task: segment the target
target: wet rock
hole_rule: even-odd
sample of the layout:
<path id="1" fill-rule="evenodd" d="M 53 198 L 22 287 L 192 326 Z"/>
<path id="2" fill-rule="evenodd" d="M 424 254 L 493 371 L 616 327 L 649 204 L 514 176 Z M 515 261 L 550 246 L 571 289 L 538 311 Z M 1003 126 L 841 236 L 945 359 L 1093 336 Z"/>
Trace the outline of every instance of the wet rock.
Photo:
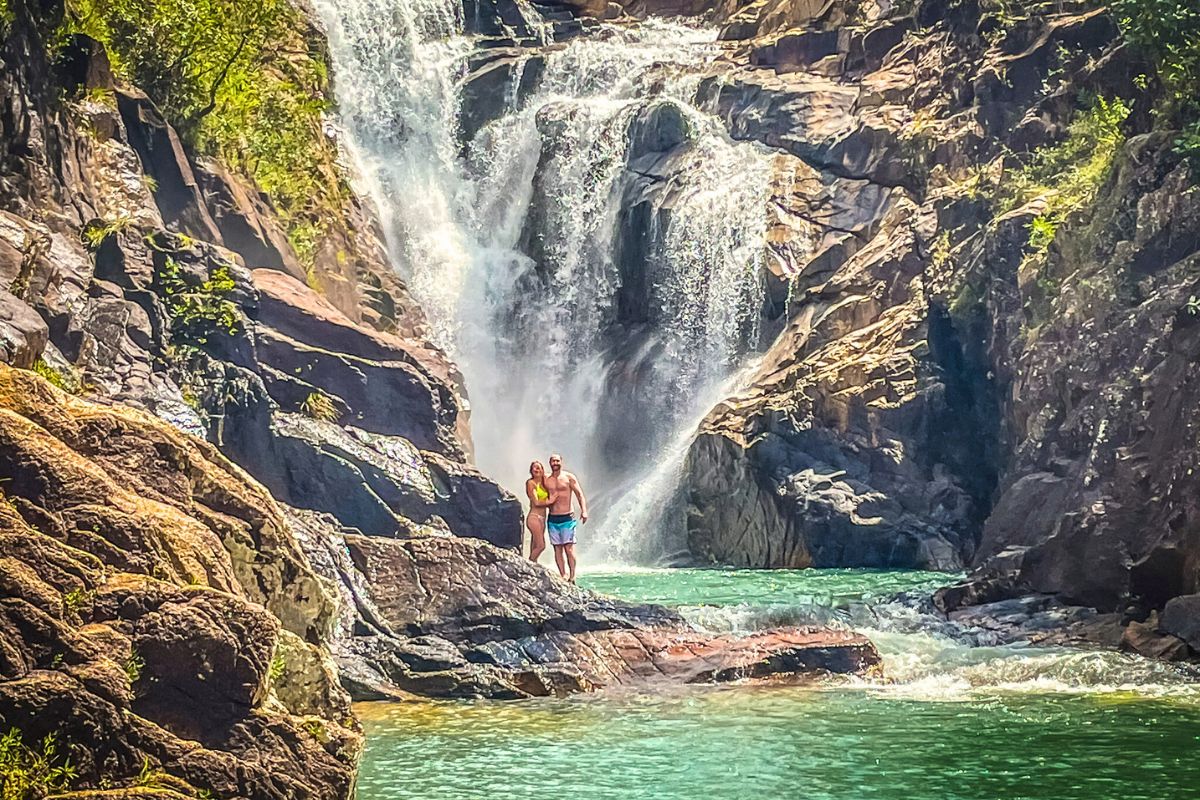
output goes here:
<path id="1" fill-rule="evenodd" d="M 1161 615 L 1160 630 L 1184 640 L 1195 652 L 1200 653 L 1200 594 L 1192 594 L 1175 597 L 1168 601 Z"/>
<path id="2" fill-rule="evenodd" d="M 469 64 L 470 71 L 462 82 L 459 131 L 463 144 L 470 143 L 488 123 L 520 107 L 527 96 L 534 90 L 544 71 L 546 58 L 538 53 L 531 53 L 512 48 L 492 48 L 484 51 L 483 61 Z"/>
<path id="3" fill-rule="evenodd" d="M 819 672 L 860 673 L 879 663 L 868 641 L 851 633 L 821 629 L 785 629 L 748 636 L 714 636 L 693 631 L 673 612 L 654 606 L 637 606 L 604 598 L 566 584 L 539 566 L 480 542 L 446 537 L 387 540 L 355 535 L 318 525 L 308 545 L 323 546 L 336 562 L 342 546 L 349 553 L 339 572 L 358 609 L 358 622 L 343 626 L 336 653 L 352 693 L 361 700 L 419 695 L 507 699 L 594 690 L 605 686 L 654 682 L 708 682 L 788 676 L 798 681 Z"/>
<path id="4" fill-rule="evenodd" d="M 1119 644 L 1122 650 L 1134 652 L 1147 657 L 1168 661 L 1177 661 L 1184 660 L 1189 656 L 1187 643 L 1180 638 L 1169 633 L 1162 632 L 1159 628 L 1157 617 L 1153 615 L 1145 622 L 1132 621 L 1125 629 Z"/>

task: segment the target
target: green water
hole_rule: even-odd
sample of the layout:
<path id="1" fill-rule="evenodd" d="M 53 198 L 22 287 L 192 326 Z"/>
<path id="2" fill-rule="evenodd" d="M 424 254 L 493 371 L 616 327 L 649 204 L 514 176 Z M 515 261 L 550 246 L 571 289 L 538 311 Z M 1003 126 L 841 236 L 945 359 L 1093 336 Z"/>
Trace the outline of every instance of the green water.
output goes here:
<path id="1" fill-rule="evenodd" d="M 952 576 L 932 572 L 835 569 L 805 570 L 682 569 L 645 569 L 625 572 L 582 574 L 579 579 L 582 586 L 633 601 L 676 606 L 738 606 L 771 607 L 802 605 L 838 605 L 855 601 L 875 601 L 885 599 L 904 591 L 931 591 L 952 582 Z"/>
<path id="2" fill-rule="evenodd" d="M 838 680 L 816 687 L 682 687 L 663 693 L 625 692 L 519 702 L 435 702 L 359 705 L 369 740 L 359 782 L 359 800 L 482 798 L 525 800 L 633 800 L 801 798 L 808 800 L 1016 800 L 1170 800 L 1200 797 L 1200 689 L 1174 667 L 1115 653 L 1012 647 L 968 647 L 943 635 L 914 632 L 913 617 L 895 607 L 875 615 L 879 628 L 867 630 L 885 656 L 886 681 Z M 587 585 L 631 599 L 667 602 L 706 622 L 760 605 L 875 602 L 896 591 L 930 588 L 946 576 L 852 571 L 746 573 L 679 570 L 585 576 Z"/>

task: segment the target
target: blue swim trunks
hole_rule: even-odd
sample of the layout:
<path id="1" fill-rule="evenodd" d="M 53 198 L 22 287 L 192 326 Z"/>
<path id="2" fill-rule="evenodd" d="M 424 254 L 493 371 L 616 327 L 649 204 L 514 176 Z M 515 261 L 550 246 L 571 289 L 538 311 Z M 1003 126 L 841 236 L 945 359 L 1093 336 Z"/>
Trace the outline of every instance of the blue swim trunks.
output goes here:
<path id="1" fill-rule="evenodd" d="M 549 514 L 547 528 L 551 545 L 558 545 L 573 544 L 575 540 L 575 531 L 577 522 L 573 514 Z"/>

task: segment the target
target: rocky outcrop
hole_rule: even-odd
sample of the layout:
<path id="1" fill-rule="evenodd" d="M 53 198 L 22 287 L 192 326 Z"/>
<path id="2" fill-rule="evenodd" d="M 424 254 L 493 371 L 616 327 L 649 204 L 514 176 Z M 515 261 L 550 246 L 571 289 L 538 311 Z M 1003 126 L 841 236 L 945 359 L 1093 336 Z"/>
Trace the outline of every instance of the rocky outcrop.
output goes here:
<path id="1" fill-rule="evenodd" d="M 425 325 L 401 286 L 361 278 L 392 310 L 386 319 L 362 309 L 358 291 L 320 294 L 300 279 L 323 285 L 331 280 L 317 262 L 297 279 L 281 271 L 246 267 L 268 265 L 295 272 L 297 263 L 267 201 L 247 190 L 243 180 L 212 161 L 197 162 L 147 97 L 132 87 L 115 87 L 102 47 L 88 39 L 75 44 L 87 84 L 68 87 L 69 108 L 55 108 L 48 81 L 66 81 L 38 50 L 39 22 L 27 20 L 5 46 L 27 46 L 25 69 L 43 69 L 10 86 L 12 96 L 27 98 L 22 129 L 6 140 L 13 153 L 27 153 L 14 163 L 11 184 L 25 191 L 38 184 L 63 190 L 32 192 L 0 213 L 0 277 L 9 288 L 0 318 L 0 338 L 8 363 L 29 368 L 39 364 L 62 384 L 87 389 L 89 396 L 148 410 L 189 432 L 211 439 L 288 503 L 336 513 L 368 534 L 390 535 L 423 525 L 486 538 L 504 547 L 519 545 L 520 511 L 514 499 L 465 463 L 470 451 L 469 424 L 461 378 L 443 354 L 420 337 Z M 338 261 L 370 260 L 390 275 L 379 244 L 364 234 Z M 40 134 L 72 141 L 71 161 L 45 142 L 20 144 L 18 136 Z"/>
<path id="2" fill-rule="evenodd" d="M 703 425 L 689 457 L 684 499 L 691 508 L 686 536 L 692 552 L 704 559 L 759 566 L 915 566 L 950 570 L 973 562 L 1005 462 L 1003 371 L 978 344 L 978 331 L 966 325 L 955 302 L 964 264 L 950 255 L 953 244 L 986 235 L 988 213 L 978 182 L 991 180 L 978 171 L 1003 153 L 1011 127 L 1035 114 L 1062 124 L 1072 112 L 1049 76 L 1051 52 L 1056 45 L 1100 53 L 1114 38 L 1113 24 L 1094 12 L 1035 15 L 1012 29 L 977 33 L 994 22 L 985 8 L 964 16 L 921 3 L 910 18 L 879 4 L 753 4 L 737 11 L 723 35 L 751 46 L 751 65 L 715 76 L 701 86 L 701 96 L 736 137 L 761 141 L 795 155 L 828 184 L 842 215 L 825 217 L 827 243 L 785 274 L 789 290 L 788 321 L 745 391 L 718 406 Z M 811 218 L 802 204 L 822 195 L 817 180 L 799 186 L 782 206 L 798 219 Z M 1023 126 L 1022 149 L 1052 141 L 1054 128 Z M 1059 77 L 1061 85 L 1094 85 L 1104 78 L 1096 68 Z M 1029 72 L 1009 72 L 1011 85 L 994 91 L 994 75 L 1019 63 Z"/>
<path id="3" fill-rule="evenodd" d="M 131 785 L 147 778 L 188 796 L 291 797 L 350 797 L 361 736 L 330 666 L 303 699 L 282 689 L 326 663 L 336 601 L 298 547 L 283 514 L 267 493 L 211 447 L 142 412 L 100 406 L 72 398 L 32 374 L 0 365 L 0 470 L 6 477 L 0 502 L 0 632 L 0 725 L 18 729 L 28 746 L 53 733 L 78 773 L 70 788 Z"/>
<path id="4" fill-rule="evenodd" d="M 370 535 L 479 535 L 509 548 L 519 544 L 520 505 L 469 465 L 469 428 L 461 380 L 444 355 L 423 340 L 424 319 L 388 266 L 373 221 L 352 199 L 329 235 L 343 237 L 302 267 L 267 197 L 219 163 L 198 159 L 145 95 L 114 80 L 102 47 L 86 37 L 73 37 L 52 64 L 42 43 L 63 9 L 21 4 L 4 20 L 0 99 L 0 361 L 40 373 L 0 367 L 0 723 L 18 729 L 27 748 L 52 734 L 78 773 L 69 788 L 110 792 L 132 784 L 170 796 L 349 798 L 362 742 L 329 647 L 339 615 L 336 572 L 320 578 L 300 548 L 296 516 L 232 462 L 239 462 L 290 502 L 337 513 L 343 523 Z"/>
<path id="5" fill-rule="evenodd" d="M 1006 19 L 993 4 L 917 3 L 908 14 L 877 4 L 754 3 L 729 11 L 723 38 L 741 43 L 751 64 L 724 67 L 701 85 L 700 96 L 738 138 L 756 140 L 792 154 L 820 175 L 874 191 L 881 203 L 859 203 L 855 235 L 832 239 L 810 266 L 791 271 L 785 328 L 767 352 L 749 386 L 713 409 L 690 451 L 682 501 L 689 510 L 685 540 L 701 559 L 756 566 L 914 566 L 975 569 L 967 584 L 940 593 L 939 603 L 953 614 L 988 614 L 971 608 L 1018 598 L 1025 604 L 1089 607 L 1126 625 L 1126 647 L 1175 657 L 1188 651 L 1178 609 L 1198 588 L 1190 407 L 1195 283 L 1187 268 L 1200 244 L 1190 190 L 1195 177 L 1170 148 L 1172 133 L 1151 131 L 1146 94 L 1129 83 L 1133 55 L 1104 11 L 1071 2 Z M 1044 224 L 1053 193 L 1006 204 L 1022 168 L 1079 132 L 1068 126 L 1088 113 L 1077 101 L 1080 90 L 1123 101 L 1130 110 L 1110 171 L 1042 243 L 1030 229 Z"/>
<path id="6" fill-rule="evenodd" d="M 316 565 L 341 577 L 345 602 L 336 652 L 346 684 L 358 699 L 402 698 L 410 695 L 510 699 L 588 691 L 616 685 L 642 685 L 655 682 L 691 683 L 763 678 L 803 680 L 825 673 L 863 673 L 879 665 L 879 655 L 865 638 L 846 631 L 823 629 L 783 629 L 742 636 L 704 634 L 693 629 L 674 613 L 657 606 L 636 606 L 608 599 L 567 584 L 524 559 L 478 541 L 448 537 L 385 539 L 346 533 L 331 519 L 301 512 L 305 547 Z"/>

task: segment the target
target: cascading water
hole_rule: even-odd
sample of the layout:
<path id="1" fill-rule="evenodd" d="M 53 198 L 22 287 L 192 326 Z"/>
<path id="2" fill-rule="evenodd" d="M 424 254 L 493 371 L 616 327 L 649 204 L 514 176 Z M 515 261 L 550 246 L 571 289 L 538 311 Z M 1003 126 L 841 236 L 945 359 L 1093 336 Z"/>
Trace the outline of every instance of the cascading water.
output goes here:
<path id="1" fill-rule="evenodd" d="M 465 144 L 460 138 L 462 79 L 486 42 L 466 32 L 460 6 L 452 0 L 317 0 L 329 27 L 343 126 L 366 188 L 379 205 L 393 258 L 430 316 L 436 341 L 451 352 L 463 370 L 471 398 L 476 454 L 481 467 L 515 490 L 522 486 L 529 460 L 560 451 L 595 499 L 599 524 L 584 533 L 609 559 L 652 558 L 657 498 L 669 497 L 677 460 L 688 435 L 744 354 L 756 345 L 772 156 L 755 145 L 733 143 L 718 122 L 691 106 L 703 67 L 719 53 L 714 32 L 661 21 L 600 28 L 549 48 L 527 48 L 515 59 L 498 112 Z M 528 4 L 519 5 L 531 43 L 546 41 L 548 26 Z M 526 71 L 536 69 L 539 78 L 521 97 Z M 635 497 L 605 515 L 632 487 Z"/>

